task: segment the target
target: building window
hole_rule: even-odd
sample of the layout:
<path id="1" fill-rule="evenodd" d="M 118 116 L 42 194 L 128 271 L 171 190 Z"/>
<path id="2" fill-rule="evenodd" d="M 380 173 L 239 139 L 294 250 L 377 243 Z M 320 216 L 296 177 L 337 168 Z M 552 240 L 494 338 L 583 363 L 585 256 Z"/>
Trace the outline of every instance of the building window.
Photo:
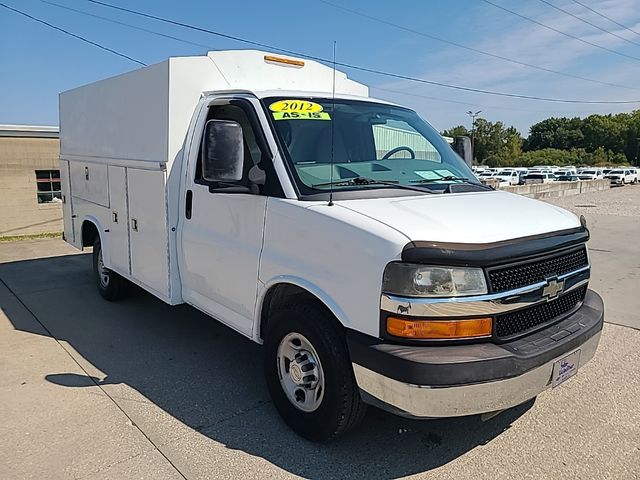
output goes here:
<path id="1" fill-rule="evenodd" d="M 60 178 L 60 170 L 37 170 L 35 171 L 37 186 L 37 195 L 38 203 L 57 203 L 62 202 L 62 196 Z"/>

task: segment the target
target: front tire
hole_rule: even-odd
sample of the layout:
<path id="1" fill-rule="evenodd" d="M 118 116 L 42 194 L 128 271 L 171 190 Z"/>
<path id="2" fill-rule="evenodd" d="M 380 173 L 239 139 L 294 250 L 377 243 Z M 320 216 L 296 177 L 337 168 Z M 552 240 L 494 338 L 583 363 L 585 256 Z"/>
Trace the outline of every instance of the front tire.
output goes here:
<path id="1" fill-rule="evenodd" d="M 96 284 L 98 291 L 103 298 L 108 301 L 116 301 L 125 297 L 127 292 L 127 281 L 121 276 L 104 266 L 101 243 L 98 237 L 93 244 L 93 267 Z"/>
<path id="2" fill-rule="evenodd" d="M 362 400 L 355 380 L 343 332 L 331 314 L 313 302 L 283 306 L 269 319 L 270 327 L 265 340 L 264 365 L 267 384 L 276 409 L 290 428 L 303 437 L 313 441 L 327 441 L 342 435 L 357 426 L 364 416 L 367 407 Z"/>

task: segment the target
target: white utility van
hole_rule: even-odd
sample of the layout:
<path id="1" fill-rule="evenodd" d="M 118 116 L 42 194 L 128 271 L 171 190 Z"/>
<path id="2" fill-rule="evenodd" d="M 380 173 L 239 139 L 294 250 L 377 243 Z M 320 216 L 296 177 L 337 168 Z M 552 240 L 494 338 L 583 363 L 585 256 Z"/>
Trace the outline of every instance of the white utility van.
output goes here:
<path id="1" fill-rule="evenodd" d="M 603 301 L 588 288 L 590 268 L 586 245 L 589 235 L 584 221 L 557 207 L 483 186 L 437 131 L 410 109 L 369 97 L 367 87 L 320 63 L 255 51 L 216 51 L 204 56 L 172 58 L 157 64 L 60 94 L 61 161 L 65 240 L 79 248 L 92 247 L 97 288 L 106 300 L 117 300 L 133 282 L 172 306 L 186 302 L 264 346 L 264 371 L 274 406 L 297 433 L 314 440 L 331 439 L 356 426 L 368 403 L 408 417 L 439 418 L 501 411 L 524 402 L 572 377 L 595 354 L 603 323 Z"/>

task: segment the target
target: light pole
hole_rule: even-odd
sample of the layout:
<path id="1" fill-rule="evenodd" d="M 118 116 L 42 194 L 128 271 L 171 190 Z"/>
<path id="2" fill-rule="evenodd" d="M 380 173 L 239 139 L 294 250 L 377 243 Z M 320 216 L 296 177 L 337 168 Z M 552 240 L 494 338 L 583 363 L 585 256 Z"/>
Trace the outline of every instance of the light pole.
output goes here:
<path id="1" fill-rule="evenodd" d="M 472 120 L 471 136 L 472 158 L 472 163 L 475 159 L 475 144 L 474 140 L 475 126 L 476 117 L 482 112 L 481 110 L 474 112 L 470 110 L 465 113 L 470 116 Z"/>
<path id="2" fill-rule="evenodd" d="M 634 162 L 635 167 L 640 165 L 638 162 L 638 156 L 640 149 L 640 138 L 636 138 L 636 142 L 637 146 L 636 151 Z"/>

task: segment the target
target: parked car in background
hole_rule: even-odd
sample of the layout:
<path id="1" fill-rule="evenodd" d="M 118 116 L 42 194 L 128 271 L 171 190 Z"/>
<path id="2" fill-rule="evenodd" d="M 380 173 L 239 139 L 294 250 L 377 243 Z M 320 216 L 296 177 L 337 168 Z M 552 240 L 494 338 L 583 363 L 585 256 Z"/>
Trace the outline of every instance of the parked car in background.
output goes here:
<path id="1" fill-rule="evenodd" d="M 575 167 L 565 167 L 554 172 L 555 176 L 573 175 L 577 175 L 577 171 Z"/>
<path id="2" fill-rule="evenodd" d="M 534 173 L 526 176 L 524 180 L 524 184 L 531 184 L 550 183 L 554 181 L 554 176 L 549 173 Z"/>
<path id="3" fill-rule="evenodd" d="M 504 183 L 508 185 L 519 185 L 520 181 L 519 175 L 517 171 L 513 169 L 504 169 L 506 170 L 501 170 L 497 172 L 494 176 L 494 178 L 498 179 L 502 185 Z"/>
<path id="4" fill-rule="evenodd" d="M 639 170 L 636 168 L 630 168 L 629 170 L 632 176 L 632 180 L 631 183 L 633 184 L 637 184 L 639 179 Z"/>
<path id="5" fill-rule="evenodd" d="M 519 184 L 522 185 L 524 184 L 524 177 L 529 174 L 529 169 L 524 167 L 516 167 L 515 169 L 519 176 Z"/>
<path id="6" fill-rule="evenodd" d="M 577 175 L 573 174 L 568 174 L 567 173 L 560 175 L 556 176 L 556 181 L 561 181 L 570 182 L 579 181 L 580 179 Z"/>
<path id="7" fill-rule="evenodd" d="M 578 177 L 582 180 L 591 180 L 602 179 L 603 177 L 602 171 L 597 169 L 582 169 L 578 171 Z"/>
<path id="8" fill-rule="evenodd" d="M 629 183 L 633 183 L 633 176 L 630 170 L 626 169 L 616 169 L 609 172 L 604 178 L 610 179 L 612 184 L 616 184 L 623 185 Z"/>

